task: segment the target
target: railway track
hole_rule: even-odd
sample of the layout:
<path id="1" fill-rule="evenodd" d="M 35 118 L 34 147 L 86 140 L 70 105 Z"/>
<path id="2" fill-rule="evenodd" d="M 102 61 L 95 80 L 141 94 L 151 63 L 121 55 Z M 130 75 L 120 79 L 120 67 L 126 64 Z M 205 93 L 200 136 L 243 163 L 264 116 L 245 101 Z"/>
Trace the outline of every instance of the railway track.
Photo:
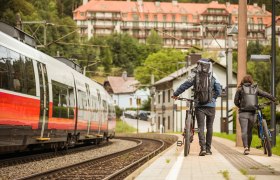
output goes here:
<path id="1" fill-rule="evenodd" d="M 98 145 L 96 145 L 78 146 L 74 148 L 70 148 L 67 150 L 60 150 L 55 152 L 53 151 L 44 152 L 42 151 L 37 151 L 32 154 L 32 152 L 30 152 L 24 153 L 26 152 L 15 154 L 10 154 L 8 158 L 1 158 L 0 163 L 0 168 L 16 165 L 14 164 L 22 164 L 31 162 L 44 160 L 47 159 L 59 157 L 67 155 L 73 154 L 84 151 L 88 150 L 92 150 L 108 146 L 112 144 L 112 142 L 107 142 L 105 143 L 101 143 Z"/>
<path id="2" fill-rule="evenodd" d="M 71 165 L 56 169 L 53 169 L 42 173 L 34 174 L 33 175 L 20 178 L 21 180 L 24 179 L 97 179 L 123 179 L 130 174 L 136 169 L 160 152 L 168 146 L 164 141 L 160 140 L 127 138 L 136 141 L 138 141 L 138 145 L 134 147 L 115 153 L 92 159 Z"/>

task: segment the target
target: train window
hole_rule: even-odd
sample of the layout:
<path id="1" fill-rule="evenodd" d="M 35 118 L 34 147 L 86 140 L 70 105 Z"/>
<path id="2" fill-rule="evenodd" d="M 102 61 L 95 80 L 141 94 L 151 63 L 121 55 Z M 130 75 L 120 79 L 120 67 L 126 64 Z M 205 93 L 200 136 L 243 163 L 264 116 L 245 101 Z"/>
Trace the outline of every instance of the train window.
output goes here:
<path id="1" fill-rule="evenodd" d="M 5 47 L 1 46 L 0 47 L 0 88 L 10 90 L 11 88 L 10 78 L 9 73 L 9 65 L 7 49 Z"/>
<path id="2" fill-rule="evenodd" d="M 61 118 L 74 119 L 74 95 L 73 88 L 69 87 L 66 85 L 56 82 L 52 81 L 53 97 L 53 115 L 51 116 Z"/>
<path id="3" fill-rule="evenodd" d="M 31 95 L 36 95 L 35 75 L 34 72 L 32 60 L 23 56 L 18 53 L 8 49 L 2 46 L 0 46 L 0 88 L 1 88 L 14 91 Z"/>
<path id="4" fill-rule="evenodd" d="M 16 52 L 10 50 L 9 52 L 10 56 L 11 70 L 11 75 L 13 87 L 12 90 L 16 91 L 17 92 L 22 92 L 23 90 L 23 68 L 23 64 L 20 58 L 20 54 Z"/>
<path id="5" fill-rule="evenodd" d="M 87 102 L 86 93 L 82 91 L 78 90 L 78 109 L 79 111 L 78 116 L 79 116 L 78 118 L 82 120 L 86 120 L 86 115 L 87 109 L 86 111 L 87 106 Z"/>
<path id="6" fill-rule="evenodd" d="M 33 64 L 32 59 L 22 56 L 23 61 L 25 66 L 24 69 L 24 73 L 27 73 L 24 75 L 25 79 L 25 87 L 24 85 L 26 93 L 30 95 L 34 95 L 34 96 L 36 95 L 36 91 L 35 76 Z"/>

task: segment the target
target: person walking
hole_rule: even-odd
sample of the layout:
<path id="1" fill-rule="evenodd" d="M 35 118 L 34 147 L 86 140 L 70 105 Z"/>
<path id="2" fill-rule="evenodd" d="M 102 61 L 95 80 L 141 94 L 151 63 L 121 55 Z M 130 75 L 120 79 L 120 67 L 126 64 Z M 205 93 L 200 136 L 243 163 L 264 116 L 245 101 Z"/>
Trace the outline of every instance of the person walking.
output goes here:
<path id="1" fill-rule="evenodd" d="M 234 104 L 239 108 L 239 120 L 241 128 L 242 135 L 242 139 L 244 150 L 244 155 L 248 155 L 250 151 L 250 149 L 252 138 L 252 132 L 253 126 L 256 120 L 256 112 L 258 104 L 258 96 L 264 97 L 270 100 L 275 102 L 276 98 L 264 91 L 263 91 L 257 87 L 257 84 L 255 84 L 251 75 L 245 75 L 237 89 L 234 100 Z"/>
<path id="2" fill-rule="evenodd" d="M 211 146 L 213 130 L 213 124 L 215 116 L 216 99 L 221 93 L 221 85 L 213 75 L 212 68 L 212 64 L 209 59 L 201 59 L 197 61 L 197 66 L 187 78 L 187 80 L 182 84 L 180 86 L 173 94 L 172 98 L 176 100 L 181 93 L 193 86 L 194 86 L 195 113 L 198 125 L 199 132 L 198 133 L 199 140 L 200 150 L 199 156 L 211 155 L 212 154 L 211 150 Z M 205 122 L 205 116 L 206 118 L 206 127 L 207 131 L 206 136 L 206 141 L 204 133 Z"/>

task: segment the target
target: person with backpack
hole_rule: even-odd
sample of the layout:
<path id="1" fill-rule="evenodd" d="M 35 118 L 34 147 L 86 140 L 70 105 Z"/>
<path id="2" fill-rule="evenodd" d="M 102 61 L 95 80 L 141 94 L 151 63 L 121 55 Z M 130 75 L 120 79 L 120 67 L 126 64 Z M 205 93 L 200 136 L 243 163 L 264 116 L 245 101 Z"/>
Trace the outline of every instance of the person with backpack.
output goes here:
<path id="1" fill-rule="evenodd" d="M 195 111 L 195 113 L 199 130 L 198 134 L 199 140 L 199 144 L 201 149 L 199 155 L 200 156 L 210 155 L 212 154 L 211 150 L 211 146 L 213 130 L 213 124 L 215 116 L 215 109 L 216 105 L 215 103 L 217 98 L 221 93 L 221 86 L 220 84 L 213 75 L 212 68 L 212 63 L 207 59 L 201 59 L 197 61 L 197 66 L 187 78 L 187 80 L 182 84 L 180 86 L 173 94 L 172 98 L 176 100 L 181 93 L 193 86 L 194 86 Z M 206 137 L 206 142 L 204 132 L 205 123 L 205 116 L 206 118 L 206 126 L 207 130 Z"/>
<path id="2" fill-rule="evenodd" d="M 244 148 L 244 155 L 248 155 L 250 151 L 250 147 L 252 139 L 252 132 L 253 126 L 256 120 L 256 112 L 258 104 L 258 96 L 264 97 L 270 100 L 275 102 L 276 100 L 277 99 L 268 93 L 259 89 L 256 83 L 255 85 L 251 75 L 245 75 L 237 89 L 234 100 L 234 104 L 239 108 L 239 120 L 241 128 L 242 136 L 242 140 Z"/>

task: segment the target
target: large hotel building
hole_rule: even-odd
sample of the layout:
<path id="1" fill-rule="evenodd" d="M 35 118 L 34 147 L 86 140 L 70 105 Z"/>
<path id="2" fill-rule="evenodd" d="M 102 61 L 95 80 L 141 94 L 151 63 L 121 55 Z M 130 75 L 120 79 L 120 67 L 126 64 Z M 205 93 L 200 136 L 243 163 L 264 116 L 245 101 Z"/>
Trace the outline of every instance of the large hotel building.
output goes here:
<path id="1" fill-rule="evenodd" d="M 143 2 L 142 0 L 132 1 L 128 0 L 124 1 L 84 0 L 81 6 L 74 10 L 74 19 L 80 29 L 81 40 L 88 39 L 94 36 L 105 36 L 114 33 L 127 33 L 138 39 L 140 42 L 145 43 L 147 38 L 152 30 L 155 30 L 162 38 L 165 47 L 170 47 L 184 49 L 194 46 L 198 46 L 207 49 L 219 49 L 227 46 L 227 41 L 228 29 L 235 27 L 237 29 L 238 19 L 238 5 L 229 3 L 219 4 L 217 0 L 209 3 L 180 3 L 175 0 L 171 2 Z M 247 5 L 248 31 L 248 41 L 258 41 L 262 44 L 269 44 L 267 29 L 271 24 L 271 13 L 267 11 L 265 5 L 258 6 L 257 4 Z M 237 37 L 234 38 L 236 47 Z"/>

